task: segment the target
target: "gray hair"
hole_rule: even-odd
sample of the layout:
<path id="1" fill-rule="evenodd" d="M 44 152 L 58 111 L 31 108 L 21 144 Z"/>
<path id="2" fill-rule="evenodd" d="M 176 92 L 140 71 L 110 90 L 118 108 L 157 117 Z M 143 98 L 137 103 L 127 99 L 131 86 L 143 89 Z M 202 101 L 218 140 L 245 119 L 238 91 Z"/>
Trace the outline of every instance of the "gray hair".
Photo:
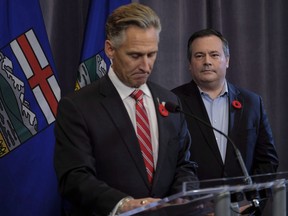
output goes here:
<path id="1" fill-rule="evenodd" d="M 106 38 L 111 41 L 114 47 L 119 47 L 124 39 L 124 31 L 130 26 L 136 26 L 141 28 L 146 29 L 153 27 L 158 31 L 158 38 L 161 31 L 161 25 L 160 20 L 158 16 L 152 9 L 147 6 L 137 3 L 133 3 L 122 6 L 113 11 L 113 13 L 108 17 L 105 28 L 106 32 Z"/>

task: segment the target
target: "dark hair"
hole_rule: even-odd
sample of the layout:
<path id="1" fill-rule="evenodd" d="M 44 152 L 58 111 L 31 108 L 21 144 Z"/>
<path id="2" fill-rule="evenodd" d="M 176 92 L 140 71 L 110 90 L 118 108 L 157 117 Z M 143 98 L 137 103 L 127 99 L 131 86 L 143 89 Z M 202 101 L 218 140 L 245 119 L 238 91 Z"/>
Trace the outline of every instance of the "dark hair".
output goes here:
<path id="1" fill-rule="evenodd" d="M 221 39 L 223 46 L 223 50 L 226 57 L 228 57 L 230 56 L 229 51 L 229 47 L 228 42 L 221 33 L 216 30 L 210 28 L 208 29 L 204 29 L 196 32 L 192 34 L 188 41 L 187 54 L 187 55 L 189 62 L 191 61 L 192 53 L 192 49 L 191 45 L 194 40 L 198 38 L 214 35 Z"/>

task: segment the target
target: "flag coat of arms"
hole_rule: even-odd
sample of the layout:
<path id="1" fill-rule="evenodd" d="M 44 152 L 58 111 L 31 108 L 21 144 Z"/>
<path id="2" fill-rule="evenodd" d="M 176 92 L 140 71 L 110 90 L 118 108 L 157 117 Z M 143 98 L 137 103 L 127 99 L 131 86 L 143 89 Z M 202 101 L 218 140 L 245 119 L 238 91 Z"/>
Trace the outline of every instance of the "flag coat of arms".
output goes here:
<path id="1" fill-rule="evenodd" d="M 60 215 L 60 198 L 57 189 L 57 182 L 53 166 L 53 153 L 55 140 L 54 135 L 54 123 L 56 115 L 58 102 L 60 98 L 60 90 L 46 32 L 40 7 L 38 0 L 1 0 L 0 5 L 0 168 L 1 172 L 0 179 L 0 201 L 1 205 L 0 215 L 10 216 L 19 215 L 55 216 Z"/>
<path id="2" fill-rule="evenodd" d="M 131 0 L 92 0 L 90 3 L 89 12 L 86 27 L 84 40 L 82 50 L 81 62 L 79 66 L 78 72 L 78 76 L 75 89 L 77 90 L 83 87 L 100 78 L 107 73 L 108 69 L 110 65 L 110 61 L 105 54 L 104 50 L 105 34 L 105 24 L 109 14 L 119 6 L 131 3 Z"/>

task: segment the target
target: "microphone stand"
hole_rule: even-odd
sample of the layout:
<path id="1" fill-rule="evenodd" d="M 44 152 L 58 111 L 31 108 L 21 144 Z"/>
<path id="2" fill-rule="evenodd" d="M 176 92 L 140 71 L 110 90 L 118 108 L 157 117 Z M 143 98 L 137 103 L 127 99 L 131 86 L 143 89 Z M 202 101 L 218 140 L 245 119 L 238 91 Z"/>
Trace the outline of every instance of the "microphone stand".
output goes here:
<path id="1" fill-rule="evenodd" d="M 188 113 L 184 112 L 179 106 L 171 102 L 165 102 L 165 107 L 169 112 L 174 113 L 178 113 L 176 112 L 182 113 L 187 116 L 189 117 L 197 120 L 206 126 L 216 131 L 222 135 L 231 143 L 242 171 L 244 176 L 244 182 L 248 185 L 252 185 L 253 183 L 252 179 L 248 172 L 242 157 L 241 153 L 230 137 L 223 132 L 216 128 L 211 125 L 205 121 L 195 115 Z M 241 213 L 239 214 L 247 214 L 253 212 L 253 215 L 257 216 L 259 215 L 260 216 L 261 214 L 261 210 L 259 200 L 258 201 L 259 197 L 258 191 L 249 191 L 245 192 L 246 199 L 251 202 L 251 206 L 246 209 Z"/>
<path id="2" fill-rule="evenodd" d="M 230 137 L 223 132 L 216 128 L 211 125 L 205 121 L 195 115 L 185 112 L 177 105 L 170 102 L 166 102 L 165 107 L 168 111 L 173 113 L 178 112 L 180 112 L 187 116 L 188 116 L 197 120 L 206 126 L 216 131 L 225 137 L 232 145 L 238 161 L 240 165 L 242 171 L 245 178 L 244 179 L 244 183 L 248 184 L 249 185 L 253 184 L 252 180 L 248 172 L 244 162 L 241 154 L 239 150 L 234 143 Z"/>

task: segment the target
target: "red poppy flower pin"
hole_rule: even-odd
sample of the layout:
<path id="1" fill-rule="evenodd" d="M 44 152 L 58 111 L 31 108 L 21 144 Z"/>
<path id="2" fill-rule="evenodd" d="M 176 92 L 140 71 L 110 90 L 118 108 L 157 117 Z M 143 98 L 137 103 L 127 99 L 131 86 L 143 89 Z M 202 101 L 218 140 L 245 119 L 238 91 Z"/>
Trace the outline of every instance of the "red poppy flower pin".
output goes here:
<path id="1" fill-rule="evenodd" d="M 237 109 L 241 109 L 242 108 L 242 104 L 237 100 L 233 100 L 232 102 L 232 106 Z"/>
<path id="2" fill-rule="evenodd" d="M 159 111 L 162 116 L 166 117 L 170 114 L 169 113 L 165 106 L 165 102 L 161 102 L 161 104 L 159 100 L 157 97 L 158 103 L 158 107 Z"/>

